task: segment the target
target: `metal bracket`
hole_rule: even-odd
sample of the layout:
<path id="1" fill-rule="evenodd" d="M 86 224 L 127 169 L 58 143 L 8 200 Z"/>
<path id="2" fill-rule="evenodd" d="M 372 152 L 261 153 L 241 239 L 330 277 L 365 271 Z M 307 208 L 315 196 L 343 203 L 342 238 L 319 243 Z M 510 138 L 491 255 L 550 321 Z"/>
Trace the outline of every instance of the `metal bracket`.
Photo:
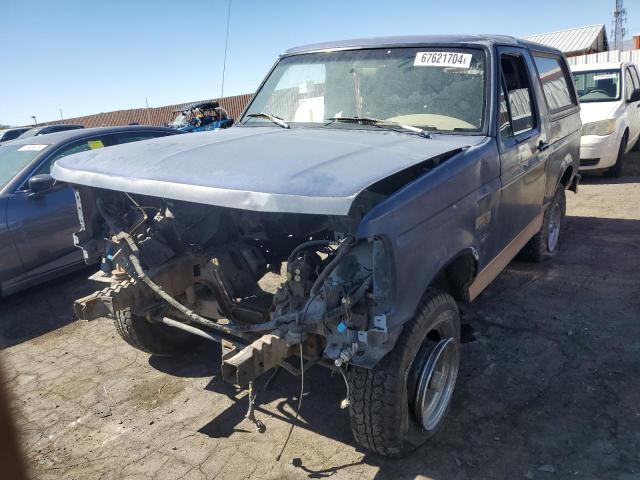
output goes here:
<path id="1" fill-rule="evenodd" d="M 375 329 L 381 331 L 386 332 L 387 330 L 387 326 L 386 315 L 384 314 L 374 315 L 374 325 Z"/>
<path id="2" fill-rule="evenodd" d="M 272 334 L 266 334 L 248 346 L 238 352 L 233 348 L 226 349 L 223 341 L 223 354 L 222 371 L 223 379 L 227 382 L 236 384 L 242 387 L 247 387 L 249 383 L 263 373 L 274 367 L 281 365 L 284 360 L 289 356 L 289 346 L 283 339 L 276 335 Z"/>

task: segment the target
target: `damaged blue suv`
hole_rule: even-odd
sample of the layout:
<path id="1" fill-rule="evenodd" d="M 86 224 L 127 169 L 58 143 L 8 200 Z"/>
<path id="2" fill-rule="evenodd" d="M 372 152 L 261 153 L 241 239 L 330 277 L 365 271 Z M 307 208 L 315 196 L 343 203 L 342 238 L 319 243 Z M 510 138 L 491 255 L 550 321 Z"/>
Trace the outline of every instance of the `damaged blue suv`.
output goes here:
<path id="1" fill-rule="evenodd" d="M 472 302 L 516 255 L 538 262 L 558 254 L 565 211 L 565 190 L 577 190 L 581 123 L 578 102 L 565 57 L 558 50 L 504 36 L 417 36 L 343 41 L 292 48 L 279 58 L 234 128 L 217 132 L 163 138 L 74 155 L 56 162 L 52 176 L 75 186 L 81 229 L 74 238 L 89 264 L 103 257 L 105 288 L 75 303 L 81 318 L 111 317 L 123 338 L 136 348 L 158 355 L 174 355 L 189 348 L 195 339 L 205 338 L 222 344 L 222 377 L 253 392 L 254 379 L 272 369 L 283 368 L 298 375 L 315 363 L 341 372 L 346 381 L 352 430 L 357 443 L 381 455 L 400 456 L 420 445 L 441 427 L 454 392 L 460 358 L 460 321 L 458 302 Z M 269 273 L 282 276 L 279 288 L 269 291 L 259 282 Z"/>

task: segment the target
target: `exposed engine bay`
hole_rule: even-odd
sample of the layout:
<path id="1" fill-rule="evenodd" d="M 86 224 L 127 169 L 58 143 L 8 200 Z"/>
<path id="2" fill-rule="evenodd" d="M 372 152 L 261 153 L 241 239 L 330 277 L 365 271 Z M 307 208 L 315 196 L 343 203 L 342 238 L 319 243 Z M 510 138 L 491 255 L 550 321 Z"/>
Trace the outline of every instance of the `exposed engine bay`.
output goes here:
<path id="1" fill-rule="evenodd" d="M 301 350 L 306 361 L 338 366 L 350 362 L 358 366 L 371 367 L 392 348 L 399 332 L 387 331 L 386 316 L 389 310 L 389 257 L 381 239 L 356 239 L 356 229 L 364 213 L 384 195 L 368 191 L 354 206 L 349 216 L 340 216 L 255 212 L 77 186 L 76 191 L 81 227 L 74 240 L 84 251 L 86 263 L 101 263 L 101 271 L 92 277 L 109 286 L 76 302 L 76 312 L 80 318 L 89 319 L 114 315 L 125 308 L 150 322 L 190 332 L 222 343 L 224 379 L 244 387 L 259 375 L 276 366 L 296 370 L 286 359 Z M 259 283 L 268 273 L 282 276 L 282 282 L 275 292 L 265 291 Z"/>

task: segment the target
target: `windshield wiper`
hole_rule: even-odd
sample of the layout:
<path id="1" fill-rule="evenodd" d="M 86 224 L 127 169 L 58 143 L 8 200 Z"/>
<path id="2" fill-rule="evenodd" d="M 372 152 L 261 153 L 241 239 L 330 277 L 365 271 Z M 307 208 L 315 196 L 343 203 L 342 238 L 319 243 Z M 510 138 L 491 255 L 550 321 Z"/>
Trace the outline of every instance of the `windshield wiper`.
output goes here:
<path id="1" fill-rule="evenodd" d="M 245 116 L 251 118 L 265 118 L 269 120 L 275 124 L 283 128 L 288 129 L 290 128 L 290 125 L 281 118 L 273 115 L 262 112 L 256 113 L 250 113 Z"/>
<path id="2" fill-rule="evenodd" d="M 371 125 L 383 128 L 388 128 L 394 131 L 398 131 L 398 128 L 417 134 L 425 138 L 431 138 L 431 134 L 427 131 L 417 127 L 402 124 L 393 121 L 373 118 L 369 117 L 361 117 L 356 116 L 352 117 L 331 117 L 326 119 L 331 122 L 340 122 L 357 123 L 363 125 Z"/>

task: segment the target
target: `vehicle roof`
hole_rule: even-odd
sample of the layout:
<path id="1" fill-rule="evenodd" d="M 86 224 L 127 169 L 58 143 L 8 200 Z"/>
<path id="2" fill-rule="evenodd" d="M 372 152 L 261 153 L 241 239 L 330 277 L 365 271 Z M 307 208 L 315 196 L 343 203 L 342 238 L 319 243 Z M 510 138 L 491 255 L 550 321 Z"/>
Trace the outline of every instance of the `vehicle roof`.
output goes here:
<path id="1" fill-rule="evenodd" d="M 23 127 L 25 128 L 29 131 L 39 131 L 47 128 L 54 127 L 75 127 L 84 128 L 84 126 L 79 124 L 53 124 L 51 125 L 41 125 L 33 127 Z"/>
<path id="2" fill-rule="evenodd" d="M 55 144 L 70 140 L 80 139 L 98 134 L 104 134 L 143 131 L 153 130 L 154 131 L 164 131 L 176 133 L 175 129 L 153 126 L 117 126 L 115 127 L 101 127 L 77 129 L 51 133 L 43 135 L 17 139 L 6 143 L 5 145 L 50 144 Z"/>
<path id="3" fill-rule="evenodd" d="M 594 63 L 575 65 L 571 65 L 571 71 L 589 71 L 596 70 L 615 69 L 619 69 L 627 65 L 632 64 L 629 62 L 608 62 Z"/>
<path id="4" fill-rule="evenodd" d="M 559 50 L 540 44 L 527 41 L 510 36 L 498 35 L 411 35 L 404 36 L 378 37 L 351 39 L 305 45 L 291 48 L 285 51 L 285 55 L 289 55 L 307 52 L 340 49 L 375 48 L 435 44 L 469 44 L 489 47 L 499 45 L 514 46 L 545 51 L 562 54 Z"/>
<path id="5" fill-rule="evenodd" d="M 18 130 L 24 130 L 25 132 L 33 127 L 12 127 L 10 128 L 9 128 L 2 130 L 3 133 L 6 132 Z"/>

